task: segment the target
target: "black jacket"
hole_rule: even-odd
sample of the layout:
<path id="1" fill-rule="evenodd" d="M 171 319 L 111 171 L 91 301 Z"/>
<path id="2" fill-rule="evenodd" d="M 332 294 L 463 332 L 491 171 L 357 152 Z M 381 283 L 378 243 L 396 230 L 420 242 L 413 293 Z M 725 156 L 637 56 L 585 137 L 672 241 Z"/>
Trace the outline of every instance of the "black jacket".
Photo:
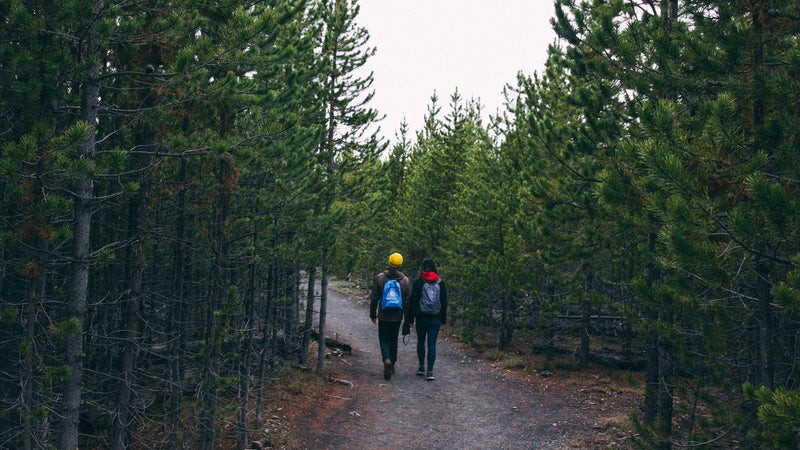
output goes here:
<path id="1" fill-rule="evenodd" d="M 441 306 L 439 314 L 433 314 L 423 313 L 419 311 L 419 304 L 422 293 L 422 289 L 423 285 L 426 281 L 421 278 L 418 278 L 414 281 L 412 289 L 409 314 L 408 323 L 413 323 L 417 317 L 430 317 L 439 318 L 442 324 L 446 323 L 448 301 L 447 300 L 447 289 L 444 281 L 440 279 L 440 302 Z"/>

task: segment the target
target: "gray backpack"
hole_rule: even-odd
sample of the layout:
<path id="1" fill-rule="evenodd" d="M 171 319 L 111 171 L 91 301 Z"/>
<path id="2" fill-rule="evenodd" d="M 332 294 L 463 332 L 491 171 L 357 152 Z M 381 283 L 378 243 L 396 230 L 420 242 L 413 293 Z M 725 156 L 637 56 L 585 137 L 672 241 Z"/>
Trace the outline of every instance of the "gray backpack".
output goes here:
<path id="1" fill-rule="evenodd" d="M 435 282 L 424 282 L 422 286 L 422 295 L 420 296 L 419 307 L 419 312 L 427 314 L 439 314 L 441 310 L 440 295 L 440 279 Z"/>

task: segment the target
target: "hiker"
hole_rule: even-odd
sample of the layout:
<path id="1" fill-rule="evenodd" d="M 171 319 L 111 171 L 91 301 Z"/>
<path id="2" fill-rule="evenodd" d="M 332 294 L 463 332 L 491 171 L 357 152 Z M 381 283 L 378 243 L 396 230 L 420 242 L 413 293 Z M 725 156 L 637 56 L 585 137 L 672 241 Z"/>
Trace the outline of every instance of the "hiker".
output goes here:
<path id="1" fill-rule="evenodd" d="M 404 317 L 408 317 L 408 309 L 411 287 L 411 283 L 407 276 L 400 270 L 403 263 L 403 256 L 398 253 L 392 253 L 388 259 L 388 267 L 375 276 L 370 299 L 370 318 L 373 323 L 378 323 L 378 331 L 381 356 L 384 367 L 384 378 L 388 380 L 395 372 L 395 364 L 397 360 L 399 331 Z M 400 303 L 392 303 L 393 299 Z"/>
<path id="2" fill-rule="evenodd" d="M 428 380 L 435 380 L 433 370 L 436 357 L 436 345 L 441 325 L 446 324 L 447 298 L 447 290 L 445 284 L 438 275 L 436 264 L 432 258 L 427 258 L 422 261 L 420 275 L 414 282 L 410 302 L 409 316 L 404 324 L 403 335 L 408 334 L 411 325 L 415 324 L 417 336 L 417 352 L 419 364 L 416 375 L 423 376 Z"/>

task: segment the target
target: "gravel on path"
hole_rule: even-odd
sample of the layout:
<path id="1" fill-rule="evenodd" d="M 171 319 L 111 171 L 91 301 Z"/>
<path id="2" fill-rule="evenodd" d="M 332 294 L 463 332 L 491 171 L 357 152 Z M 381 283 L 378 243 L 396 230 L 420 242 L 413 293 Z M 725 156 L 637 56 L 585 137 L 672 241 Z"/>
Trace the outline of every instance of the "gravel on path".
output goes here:
<path id="1" fill-rule="evenodd" d="M 557 389 L 549 389 L 553 383 L 535 382 L 486 362 L 470 357 L 461 344 L 447 340 L 445 331 L 440 334 L 435 368 L 436 380 L 430 381 L 416 375 L 416 336 L 413 330 L 406 345 L 400 344 L 396 374 L 389 380 L 384 380 L 377 338 L 377 326 L 369 320 L 367 300 L 330 289 L 328 295 L 326 336 L 352 346 L 352 353 L 332 356 L 328 366 L 335 380 L 317 400 L 304 419 L 305 431 L 300 431 L 301 448 L 314 449 L 377 449 L 382 448 L 405 449 L 553 449 L 586 448 L 576 443 L 599 428 L 595 415 L 587 416 L 586 407 Z"/>

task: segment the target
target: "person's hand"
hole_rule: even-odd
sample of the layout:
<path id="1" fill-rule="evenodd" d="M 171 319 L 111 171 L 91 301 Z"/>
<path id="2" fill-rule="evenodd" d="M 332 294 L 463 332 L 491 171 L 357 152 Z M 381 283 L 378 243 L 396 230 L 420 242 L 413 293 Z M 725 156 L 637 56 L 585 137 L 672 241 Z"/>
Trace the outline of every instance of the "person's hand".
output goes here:
<path id="1" fill-rule="evenodd" d="M 410 334 L 410 324 L 406 323 L 403 325 L 402 334 L 404 336 Z"/>
<path id="2" fill-rule="evenodd" d="M 376 318 L 374 317 L 372 317 L 371 320 L 374 325 L 376 322 Z"/>

